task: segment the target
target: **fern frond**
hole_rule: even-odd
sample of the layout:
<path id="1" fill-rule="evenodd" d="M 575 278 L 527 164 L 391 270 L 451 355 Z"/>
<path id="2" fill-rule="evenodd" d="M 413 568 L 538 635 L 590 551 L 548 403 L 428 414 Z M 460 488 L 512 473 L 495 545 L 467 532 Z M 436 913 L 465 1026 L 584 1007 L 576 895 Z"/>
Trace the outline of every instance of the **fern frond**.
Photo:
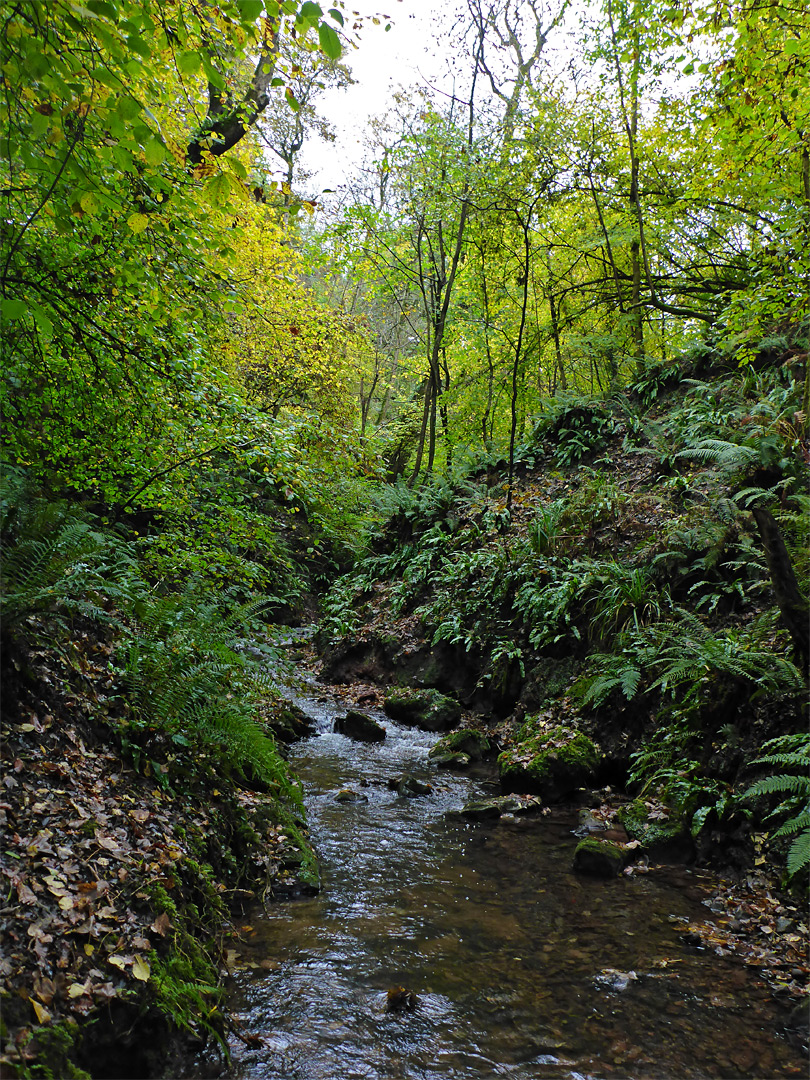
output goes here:
<path id="1" fill-rule="evenodd" d="M 743 794 L 744 797 L 762 796 L 777 793 L 785 793 L 793 796 L 810 795 L 810 777 L 781 774 L 762 778 L 753 783 Z"/>
<path id="2" fill-rule="evenodd" d="M 792 843 L 787 856 L 787 868 L 789 876 L 792 877 L 799 873 L 810 865 L 810 829 L 805 829 Z"/>

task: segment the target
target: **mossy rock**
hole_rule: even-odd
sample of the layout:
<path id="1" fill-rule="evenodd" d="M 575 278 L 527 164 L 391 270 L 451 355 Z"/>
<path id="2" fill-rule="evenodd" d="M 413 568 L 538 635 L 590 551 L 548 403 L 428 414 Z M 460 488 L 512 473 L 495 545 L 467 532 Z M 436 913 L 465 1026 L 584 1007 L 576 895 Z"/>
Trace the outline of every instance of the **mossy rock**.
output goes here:
<path id="1" fill-rule="evenodd" d="M 489 752 L 491 745 L 486 736 L 474 729 L 462 728 L 447 735 L 440 739 L 428 754 L 429 759 L 436 761 L 441 761 L 448 755 L 456 756 L 463 755 L 470 761 L 480 761 Z"/>
<path id="2" fill-rule="evenodd" d="M 599 761 L 599 751 L 593 741 L 584 734 L 562 727 L 557 727 L 549 731 L 533 735 L 498 756 L 501 786 L 503 793 L 538 794 L 547 803 L 560 802 L 591 779 Z"/>
<path id="3" fill-rule="evenodd" d="M 455 727 L 461 717 L 461 708 L 456 701 L 432 689 L 404 689 L 388 695 L 385 699 L 383 707 L 386 715 L 397 722 L 407 726 L 414 726 L 432 732 L 443 732 Z"/>
<path id="4" fill-rule="evenodd" d="M 358 741 L 371 743 L 384 741 L 386 734 L 385 729 L 372 718 L 365 713 L 355 710 L 349 710 L 345 716 L 336 718 L 334 725 L 335 732 L 342 734 L 349 738 Z"/>
<path id="5" fill-rule="evenodd" d="M 680 817 L 674 814 L 667 818 L 659 819 L 650 819 L 649 811 L 643 800 L 637 800 L 619 808 L 617 816 L 631 838 L 640 842 L 644 850 L 655 858 L 670 859 L 677 861 L 690 861 L 694 854 L 694 845 L 687 825 Z"/>
<path id="6" fill-rule="evenodd" d="M 618 876 L 627 863 L 627 854 L 625 849 L 610 841 L 591 836 L 581 840 L 575 850 L 573 864 L 574 872 L 594 877 L 611 878 Z"/>
<path id="7" fill-rule="evenodd" d="M 439 768 L 443 768 L 463 770 L 468 768 L 472 761 L 468 754 L 457 752 L 443 751 L 437 754 L 432 753 L 429 755 L 433 763 Z"/>

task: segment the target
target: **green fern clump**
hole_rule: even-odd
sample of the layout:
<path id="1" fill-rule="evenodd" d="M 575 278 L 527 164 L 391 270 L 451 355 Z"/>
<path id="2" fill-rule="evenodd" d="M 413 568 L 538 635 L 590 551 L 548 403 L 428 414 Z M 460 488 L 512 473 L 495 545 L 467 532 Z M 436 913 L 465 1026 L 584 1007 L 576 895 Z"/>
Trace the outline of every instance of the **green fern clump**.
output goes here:
<path id="1" fill-rule="evenodd" d="M 193 582 L 179 596 L 142 598 L 135 610 L 136 619 L 117 654 L 139 723 L 185 738 L 194 738 L 220 751 L 225 767 L 246 775 L 254 775 L 284 801 L 300 807 L 300 790 L 291 780 L 273 738 L 254 718 L 259 697 L 273 687 L 270 675 L 253 660 L 237 651 L 237 631 L 243 630 L 251 615 L 256 614 L 257 605 L 247 605 L 223 619 L 215 601 L 200 595 Z"/>
<path id="2" fill-rule="evenodd" d="M 774 770 L 749 786 L 741 798 L 762 798 L 775 795 L 780 796 L 778 804 L 768 815 L 767 819 L 782 819 L 782 823 L 772 834 L 772 838 L 793 837 L 787 856 L 787 871 L 790 878 L 810 866 L 810 736 L 806 732 L 772 738 L 762 746 L 769 751 L 751 764 L 770 767 Z"/>
<path id="3" fill-rule="evenodd" d="M 4 636 L 17 633 L 22 623 L 36 615 L 47 615 L 47 625 L 41 623 L 33 633 L 50 641 L 66 637 L 71 619 L 80 616 L 104 623 L 116 621 L 110 611 L 131 603 L 138 577 L 130 546 L 108 532 L 100 531 L 91 517 L 60 502 L 45 500 L 26 491 L 24 486 L 11 492 L 5 484 L 0 501 L 0 615 Z"/>

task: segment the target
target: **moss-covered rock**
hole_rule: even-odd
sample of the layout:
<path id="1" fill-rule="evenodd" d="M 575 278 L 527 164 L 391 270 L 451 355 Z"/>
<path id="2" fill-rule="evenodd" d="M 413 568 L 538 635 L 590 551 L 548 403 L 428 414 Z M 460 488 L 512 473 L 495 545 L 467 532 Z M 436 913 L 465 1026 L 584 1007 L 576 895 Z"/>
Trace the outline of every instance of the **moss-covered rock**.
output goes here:
<path id="1" fill-rule="evenodd" d="M 335 732 L 342 734 L 349 738 L 363 742 L 382 742 L 386 736 L 385 729 L 371 717 L 364 713 L 356 710 L 349 710 L 346 715 L 335 720 L 334 728 Z"/>
<path id="2" fill-rule="evenodd" d="M 610 878 L 618 876 L 627 862 L 627 852 L 621 846 L 610 841 L 592 835 L 581 840 L 574 851 L 573 870 L 577 873 L 595 877 Z"/>
<path id="3" fill-rule="evenodd" d="M 468 761 L 480 761 L 490 750 L 491 745 L 489 739 L 480 732 L 472 729 L 462 728 L 447 735 L 440 739 L 428 754 L 429 759 L 441 763 L 456 765 L 456 762 L 447 762 L 448 756 L 452 757 L 465 756 Z"/>
<path id="4" fill-rule="evenodd" d="M 448 731 L 458 723 L 461 717 L 461 708 L 456 701 L 432 689 L 403 689 L 390 694 L 385 698 L 383 707 L 386 715 L 397 722 L 407 726 L 415 726 L 427 731 L 438 732 Z"/>
<path id="5" fill-rule="evenodd" d="M 688 828 L 683 819 L 675 814 L 666 814 L 665 809 L 658 806 L 652 811 L 640 798 L 618 809 L 618 818 L 631 838 L 639 841 L 645 851 L 656 859 L 671 859 L 675 861 L 690 861 L 694 854 L 694 844 Z"/>
<path id="6" fill-rule="evenodd" d="M 594 742 L 584 734 L 564 727 L 559 727 L 530 736 L 499 755 L 498 761 L 502 791 L 540 795 L 546 802 L 559 802 L 591 778 L 599 761 L 599 752 Z"/>

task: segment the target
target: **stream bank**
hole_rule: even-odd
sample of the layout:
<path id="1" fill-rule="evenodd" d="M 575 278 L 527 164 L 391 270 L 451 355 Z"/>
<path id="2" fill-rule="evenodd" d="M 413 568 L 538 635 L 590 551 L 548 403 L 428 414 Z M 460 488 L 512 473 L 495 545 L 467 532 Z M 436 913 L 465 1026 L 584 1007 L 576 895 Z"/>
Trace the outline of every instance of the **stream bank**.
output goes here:
<path id="1" fill-rule="evenodd" d="M 720 882 L 709 872 L 674 865 L 603 881 L 572 874 L 577 808 L 566 806 L 541 814 L 470 823 L 457 813 L 469 799 L 490 797 L 497 790 L 490 766 L 478 765 L 467 776 L 436 769 L 427 756 L 437 736 L 396 724 L 374 706 L 375 688 L 351 685 L 336 695 L 310 683 L 295 700 L 315 722 L 316 734 L 291 748 L 293 765 L 303 780 L 310 832 L 321 866 L 323 890 L 315 896 L 253 912 L 234 930 L 230 1006 L 241 1034 L 232 1040 L 231 1080 L 367 1078 L 398 1080 L 508 1076 L 523 1079 L 611 1076 L 708 1078 L 805 1075 L 807 1063 L 788 1028 L 791 997 L 774 993 L 751 964 L 698 935 L 694 927 L 708 925 Z M 362 706 L 387 733 L 384 742 L 360 744 L 333 730 L 347 703 Z M 431 786 L 426 795 L 405 797 L 391 787 L 405 774 Z M 389 995 L 401 989 L 412 995 L 413 1008 L 389 1012 Z M 336 796 L 349 790 L 357 796 L 350 802 Z"/>

